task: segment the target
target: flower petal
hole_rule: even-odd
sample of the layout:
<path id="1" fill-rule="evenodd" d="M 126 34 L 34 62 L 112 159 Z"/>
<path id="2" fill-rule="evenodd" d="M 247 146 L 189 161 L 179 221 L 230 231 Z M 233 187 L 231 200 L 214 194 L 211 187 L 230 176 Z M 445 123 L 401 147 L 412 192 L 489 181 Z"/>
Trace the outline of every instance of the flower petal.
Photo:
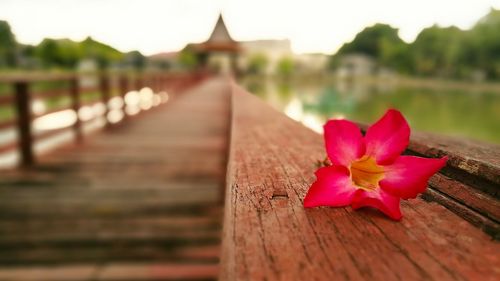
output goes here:
<path id="1" fill-rule="evenodd" d="M 381 211 L 388 216 L 394 220 L 401 220 L 402 216 L 400 209 L 400 199 L 397 197 L 390 194 L 379 188 L 373 191 L 358 190 L 355 194 L 353 198 L 352 207 L 355 210 L 362 207 L 372 207 L 377 209 Z"/>
<path id="2" fill-rule="evenodd" d="M 324 126 L 324 134 L 325 144 L 328 156 L 333 164 L 345 166 L 349 166 L 351 162 L 363 156 L 365 151 L 365 146 L 363 137 L 359 128 L 356 124 L 347 120 L 329 120 Z"/>
<path id="3" fill-rule="evenodd" d="M 317 179 L 311 186 L 304 200 L 304 207 L 328 206 L 339 207 L 349 205 L 356 190 L 351 181 L 349 175 L 349 170 L 342 166 L 329 166 L 318 169 L 315 174 L 316 174 Z"/>
<path id="4" fill-rule="evenodd" d="M 377 161 L 378 164 L 388 164 L 393 162 L 405 149 L 409 143 L 410 129 L 408 123 L 399 111 L 391 109 L 386 112 L 384 116 L 374 124 L 368 128 L 365 136 L 366 148 L 366 154 L 373 156 Z"/>
<path id="5" fill-rule="evenodd" d="M 400 156 L 390 165 L 384 166 L 385 176 L 379 183 L 382 189 L 396 196 L 403 198 L 403 199 L 414 198 L 420 193 L 424 192 L 427 186 L 427 183 L 430 177 L 446 165 L 447 157 L 436 159 L 411 156 Z"/>

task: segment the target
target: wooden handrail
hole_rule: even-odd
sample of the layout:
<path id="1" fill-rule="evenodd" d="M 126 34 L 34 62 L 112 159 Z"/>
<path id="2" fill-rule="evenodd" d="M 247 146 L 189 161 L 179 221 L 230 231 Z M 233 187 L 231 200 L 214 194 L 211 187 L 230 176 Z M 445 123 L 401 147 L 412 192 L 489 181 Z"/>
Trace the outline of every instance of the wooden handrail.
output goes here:
<path id="1" fill-rule="evenodd" d="M 372 210 L 353 211 L 349 208 L 334 208 L 324 207 L 309 209 L 303 208 L 303 199 L 309 186 L 315 179 L 316 162 L 325 156 L 322 137 L 267 105 L 233 83 L 232 88 L 232 120 L 226 191 L 220 280 L 444 280 L 484 280 L 498 275 L 498 244 L 474 225 L 467 222 L 467 216 L 459 217 L 455 209 L 418 198 L 402 202 L 403 219 L 399 222 L 392 221 Z M 472 211 L 474 204 L 485 204 L 483 210 L 498 214 L 498 200 L 476 189 L 469 189 L 477 195 L 474 199 L 462 197 L 462 206 Z M 439 185 L 442 179 L 453 179 L 452 187 L 460 189 L 460 180 L 441 173 L 432 178 L 429 192 L 443 193 L 433 185 Z M 496 238 L 499 232 L 498 222 L 490 218 L 489 234 Z"/>
<path id="2" fill-rule="evenodd" d="M 112 86 L 111 79 L 117 79 L 118 84 L 116 88 L 123 99 L 126 93 L 134 87 L 138 90 L 144 87 L 149 87 L 158 91 L 168 88 L 169 84 L 181 80 L 191 80 L 192 74 L 186 74 L 151 72 L 137 73 L 133 74 L 128 72 L 99 72 L 97 73 L 24 73 L 4 74 L 0 75 L 0 83 L 14 85 L 14 94 L 0 97 L 0 105 L 6 106 L 15 104 L 17 115 L 15 120 L 0 121 L 0 129 L 7 129 L 16 124 L 19 132 L 18 143 L 13 143 L 1 146 L 0 152 L 5 152 L 18 146 L 21 157 L 21 166 L 27 167 L 32 166 L 35 162 L 33 147 L 35 139 L 44 138 L 55 134 L 63 130 L 52 130 L 41 135 L 33 136 L 31 120 L 41 116 L 67 109 L 71 109 L 77 113 L 77 120 L 72 126 L 76 141 L 81 142 L 83 138 L 82 122 L 78 115 L 79 110 L 83 105 L 102 103 L 106 106 L 104 117 L 109 113 L 108 102 L 112 96 Z M 62 97 L 64 96 L 70 97 L 70 105 L 58 108 L 54 108 L 42 114 L 36 115 L 31 112 L 31 103 L 34 98 L 43 98 Z M 65 88 L 37 91 L 31 91 L 30 86 L 33 82 L 62 81 L 69 82 Z M 97 87 L 85 88 L 78 85 L 80 76 L 91 76 L 97 77 L 99 82 Z M 89 91 L 95 91 L 100 93 L 100 100 L 90 101 L 82 101 L 82 95 Z M 127 119 L 124 104 L 122 109 L 124 113 L 123 120 Z M 112 127 L 106 117 L 106 127 Z"/>
<path id="3" fill-rule="evenodd" d="M 11 105 L 15 99 L 14 94 L 9 93 L 2 96 L 0 96 L 0 106 L 3 105 Z"/>

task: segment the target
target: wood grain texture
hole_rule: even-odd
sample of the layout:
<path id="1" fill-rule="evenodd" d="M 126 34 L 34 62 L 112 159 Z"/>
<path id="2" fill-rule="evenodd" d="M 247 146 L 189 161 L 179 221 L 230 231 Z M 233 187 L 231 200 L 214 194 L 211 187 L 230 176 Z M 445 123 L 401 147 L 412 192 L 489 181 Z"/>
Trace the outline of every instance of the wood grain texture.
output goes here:
<path id="1" fill-rule="evenodd" d="M 491 188 L 491 192 L 500 199 L 499 191 L 500 181 L 500 145 L 494 144 L 486 143 L 458 138 L 449 137 L 426 133 L 419 132 L 412 134 L 412 140 L 408 149 L 422 155 L 426 155 L 436 157 L 446 155 L 449 157 L 448 164 L 449 168 L 457 169 L 482 178 L 496 185 L 496 188 Z"/>
<path id="2" fill-rule="evenodd" d="M 412 132 L 410 143 L 404 154 L 435 158 L 446 155 L 448 159 L 447 166 L 442 169 L 439 174 L 432 176 L 429 182 L 429 188 L 422 196 L 425 200 L 437 202 L 483 230 L 495 239 L 500 241 L 500 161 L 500 149 L 498 145 L 458 138 L 453 138 L 446 136 L 420 132 Z M 369 127 L 365 124 L 358 124 L 364 132 Z"/>
<path id="3" fill-rule="evenodd" d="M 310 185 L 314 180 L 315 163 L 325 157 L 322 138 L 308 129 L 272 109 L 233 83 L 231 141 L 227 179 L 220 280 L 498 280 L 500 276 L 500 245 L 478 229 L 449 210 L 434 202 L 427 202 L 419 198 L 402 203 L 403 220 L 399 222 L 391 221 L 376 211 L 367 208 L 355 212 L 348 208 L 324 208 L 304 209 L 302 201 Z"/>

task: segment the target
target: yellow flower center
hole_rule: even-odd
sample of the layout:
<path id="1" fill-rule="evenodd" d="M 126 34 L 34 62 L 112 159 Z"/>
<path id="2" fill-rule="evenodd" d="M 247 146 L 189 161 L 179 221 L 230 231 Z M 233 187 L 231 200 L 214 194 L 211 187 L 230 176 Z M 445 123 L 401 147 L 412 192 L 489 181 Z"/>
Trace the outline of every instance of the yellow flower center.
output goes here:
<path id="1" fill-rule="evenodd" d="M 379 183 L 384 177 L 384 168 L 378 165 L 373 157 L 365 155 L 361 158 L 353 162 L 350 167 L 351 179 L 354 184 L 359 188 L 368 191 L 373 191 L 379 187 Z"/>

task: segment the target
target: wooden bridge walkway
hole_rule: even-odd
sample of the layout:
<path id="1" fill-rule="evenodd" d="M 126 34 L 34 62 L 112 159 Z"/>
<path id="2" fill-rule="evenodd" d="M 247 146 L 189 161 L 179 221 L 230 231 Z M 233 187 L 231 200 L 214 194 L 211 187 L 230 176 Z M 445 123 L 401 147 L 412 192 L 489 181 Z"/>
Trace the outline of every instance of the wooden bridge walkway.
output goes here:
<path id="1" fill-rule="evenodd" d="M 40 158 L 37 165 L 31 170 L 2 172 L 0 179 L 0 280 L 171 280 L 211 280 L 217 277 L 222 212 L 221 195 L 226 163 L 229 110 L 229 93 L 228 84 L 216 79 L 204 82 L 152 111 L 138 116 L 131 122 L 124 122 L 117 126 L 98 133 L 78 147 L 68 145 Z"/>
<path id="2" fill-rule="evenodd" d="M 353 211 L 348 208 L 303 208 L 303 198 L 314 177 L 315 163 L 325 156 L 321 137 L 268 106 L 227 79 L 214 77 L 177 96 L 167 103 L 99 133 L 79 145 L 68 145 L 37 159 L 34 168 L 0 173 L 0 280 L 65 280 L 215 280 L 219 275 L 222 280 L 500 280 L 499 238 L 500 234 L 500 212 L 498 192 L 500 184 L 499 146 L 460 142 L 413 133 L 407 154 L 434 157 L 449 156 L 447 166 L 431 178 L 426 192 L 420 197 L 402 204 L 405 220 L 394 222 L 370 210 Z M 222 224 L 222 192 L 225 186 L 224 222 Z M 26 87 L 17 87 L 20 94 L 27 94 Z M 29 104 L 25 98 L 22 108 L 27 109 Z"/>

